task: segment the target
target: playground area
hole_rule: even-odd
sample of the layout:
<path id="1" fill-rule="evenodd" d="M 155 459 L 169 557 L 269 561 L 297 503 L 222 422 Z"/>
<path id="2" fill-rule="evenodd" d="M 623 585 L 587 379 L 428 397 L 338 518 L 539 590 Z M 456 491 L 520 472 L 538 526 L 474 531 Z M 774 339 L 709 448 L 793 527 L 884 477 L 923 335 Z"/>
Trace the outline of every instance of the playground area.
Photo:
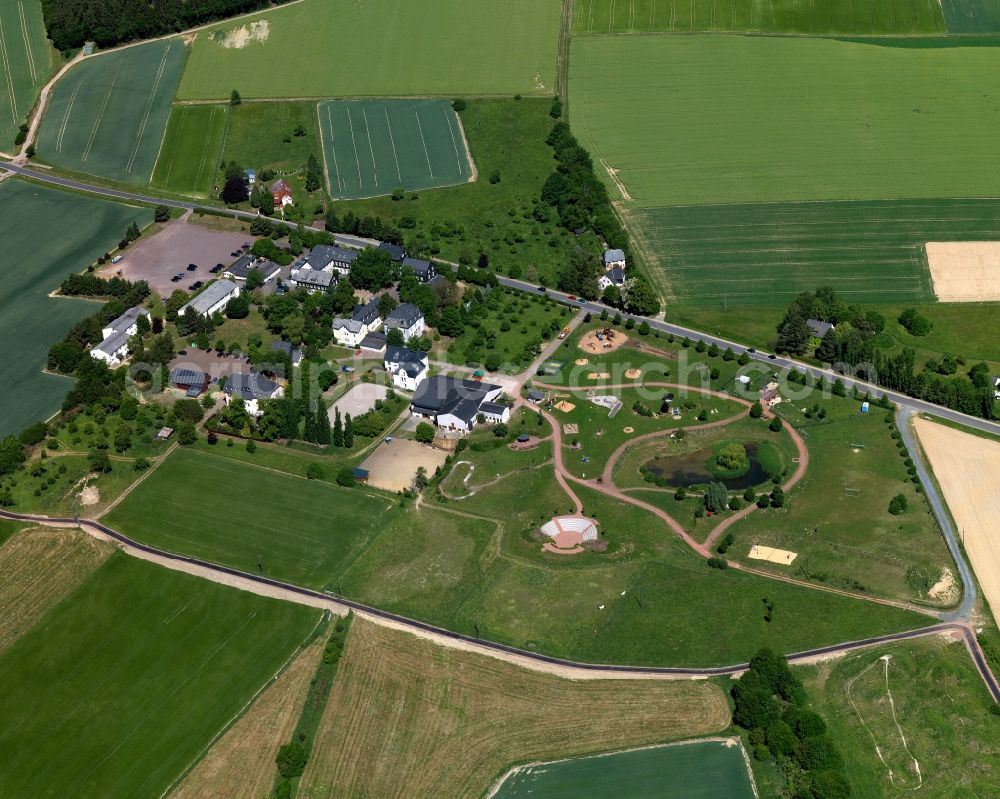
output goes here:
<path id="1" fill-rule="evenodd" d="M 608 418 L 612 418 L 622 409 L 622 402 L 619 398 L 612 395 L 599 395 L 588 392 L 588 400 L 598 406 L 608 409 Z"/>
<path id="2" fill-rule="evenodd" d="M 579 348 L 585 352 L 596 355 L 601 355 L 618 350 L 628 342 L 629 337 L 620 331 L 609 328 L 590 330 L 579 339 Z"/>
<path id="3" fill-rule="evenodd" d="M 551 540 L 543 543 L 543 550 L 557 554 L 576 554 L 584 551 L 586 542 L 596 541 L 598 537 L 598 532 L 596 524 L 593 520 L 580 516 L 563 516 L 554 518 L 542 525 L 540 532 Z"/>
<path id="4" fill-rule="evenodd" d="M 393 492 L 411 489 L 418 470 L 421 466 L 426 470 L 428 477 L 432 476 L 437 468 L 444 465 L 448 453 L 411 440 L 395 438 L 381 444 L 360 466 L 369 473 L 368 484 L 374 487 Z"/>

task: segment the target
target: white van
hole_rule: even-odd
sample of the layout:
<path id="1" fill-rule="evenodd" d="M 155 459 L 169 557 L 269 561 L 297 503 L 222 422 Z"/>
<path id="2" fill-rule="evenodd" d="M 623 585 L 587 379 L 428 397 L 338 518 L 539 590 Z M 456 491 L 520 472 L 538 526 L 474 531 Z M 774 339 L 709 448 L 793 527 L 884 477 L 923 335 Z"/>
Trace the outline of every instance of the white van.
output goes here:
<path id="1" fill-rule="evenodd" d="M 114 257 L 113 257 L 110 262 L 112 265 L 117 264 L 124 260 L 122 255 L 118 255 Z"/>

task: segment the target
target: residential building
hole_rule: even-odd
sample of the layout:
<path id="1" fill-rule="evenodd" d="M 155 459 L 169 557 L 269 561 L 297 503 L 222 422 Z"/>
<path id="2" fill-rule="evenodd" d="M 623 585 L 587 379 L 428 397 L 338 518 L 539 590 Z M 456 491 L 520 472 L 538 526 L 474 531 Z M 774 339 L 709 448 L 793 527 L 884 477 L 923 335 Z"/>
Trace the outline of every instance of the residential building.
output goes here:
<path id="1" fill-rule="evenodd" d="M 386 335 L 382 332 L 374 332 L 367 335 L 362 339 L 359 345 L 360 349 L 376 353 L 384 353 L 387 348 L 387 342 Z"/>
<path id="2" fill-rule="evenodd" d="M 527 400 L 531 403 L 537 405 L 543 402 L 547 395 L 541 391 L 532 389 L 527 394 Z"/>
<path id="3" fill-rule="evenodd" d="M 440 428 L 464 433 L 472 432 L 480 412 L 486 413 L 482 405 L 491 404 L 501 395 L 502 388 L 494 384 L 439 375 L 425 379 L 419 386 L 411 402 L 410 410 L 413 416 L 431 421 Z M 487 408 L 493 418 L 499 418 L 503 414 L 496 414 L 496 408 Z"/>
<path id="4" fill-rule="evenodd" d="M 351 266 L 358 256 L 359 251 L 332 245 L 321 244 L 313 248 L 305 259 L 308 265 L 316 271 L 335 271 L 342 275 L 348 275 Z"/>
<path id="5" fill-rule="evenodd" d="M 406 257 L 402 261 L 403 268 L 412 271 L 420 283 L 429 283 L 437 274 L 436 266 L 432 263 L 424 260 Z"/>
<path id="6" fill-rule="evenodd" d="M 272 341 L 271 350 L 277 352 L 285 352 L 289 357 L 293 366 L 297 366 L 301 363 L 303 355 L 301 350 L 290 343 L 285 341 Z"/>
<path id="7" fill-rule="evenodd" d="M 265 284 L 274 280 L 279 276 L 281 267 L 268 259 L 258 258 L 251 255 L 244 255 L 239 258 L 222 273 L 225 278 L 235 281 L 244 282 L 252 269 L 258 270 L 261 274 Z"/>
<path id="8" fill-rule="evenodd" d="M 278 179 L 271 183 L 269 190 L 274 199 L 275 208 L 282 209 L 288 205 L 293 205 L 293 200 L 292 191 L 290 185 L 283 179 Z"/>
<path id="9" fill-rule="evenodd" d="M 197 397 L 206 390 L 211 381 L 210 376 L 202 371 L 178 367 L 172 370 L 170 374 L 170 384 L 176 389 L 184 391 L 188 397 Z"/>
<path id="10" fill-rule="evenodd" d="M 331 272 L 325 271 L 318 271 L 308 266 L 304 266 L 291 270 L 290 281 L 295 288 L 305 288 L 310 294 L 319 291 L 328 291 L 337 281 L 337 276 Z"/>
<path id="11" fill-rule="evenodd" d="M 230 375 L 225 385 L 224 390 L 227 405 L 236 397 L 241 398 L 244 402 L 247 412 L 255 417 L 261 415 L 260 401 L 281 398 L 284 394 L 283 388 L 277 383 L 257 372 L 252 372 L 248 374 L 238 373 Z"/>
<path id="12" fill-rule="evenodd" d="M 245 169 L 245 176 L 247 183 L 251 186 L 255 186 L 257 178 L 257 174 L 255 170 L 251 168 Z"/>
<path id="13" fill-rule="evenodd" d="M 510 418 L 510 406 L 506 404 L 491 402 L 483 402 L 480 406 L 479 411 L 485 418 L 487 424 L 507 423 Z"/>
<path id="14" fill-rule="evenodd" d="M 410 303 L 403 303 L 393 310 L 388 316 L 385 321 L 386 330 L 399 329 L 402 333 L 404 340 L 408 340 L 424 333 L 425 329 L 425 322 L 423 314 L 416 306 Z"/>
<path id="15" fill-rule="evenodd" d="M 625 253 L 620 249 L 607 249 L 603 255 L 603 261 L 605 272 L 616 268 L 624 270 L 626 267 Z"/>
<path id="16" fill-rule="evenodd" d="M 104 337 L 103 341 L 91 348 L 90 353 L 92 358 L 103 361 L 111 368 L 116 368 L 127 359 L 129 352 L 128 343 L 131 337 L 124 332 L 113 332 L 108 336 Z"/>
<path id="17" fill-rule="evenodd" d="M 202 316 L 208 317 L 223 311 L 230 300 L 240 296 L 240 287 L 234 282 L 227 279 L 223 279 L 210 284 L 199 294 L 179 309 L 178 315 L 182 316 L 190 311 Z"/>
<path id="18" fill-rule="evenodd" d="M 827 322 L 814 319 L 807 319 L 806 324 L 810 332 L 811 336 L 822 339 L 826 333 L 835 328 L 835 325 Z"/>
<path id="19" fill-rule="evenodd" d="M 598 287 L 601 292 L 611 286 L 615 286 L 619 288 L 623 287 L 625 283 L 625 274 L 623 269 L 619 267 L 615 267 L 602 274 L 598 279 Z"/>
<path id="20" fill-rule="evenodd" d="M 403 347 L 391 346 L 386 349 L 384 360 L 384 368 L 391 375 L 393 386 L 406 391 L 415 391 L 420 384 L 426 379 L 429 368 L 428 354 Z"/>
<path id="21" fill-rule="evenodd" d="M 381 242 L 378 248 L 388 253 L 394 262 L 398 263 L 402 263 L 406 256 L 405 248 L 401 245 L 397 245 L 386 242 Z"/>
<path id="22" fill-rule="evenodd" d="M 368 335 L 381 327 L 382 323 L 378 308 L 378 298 L 372 298 L 369 302 L 356 306 L 351 318 L 337 318 L 333 320 L 333 329 L 335 341 L 342 346 L 353 348 L 357 348 Z"/>
<path id="23" fill-rule="evenodd" d="M 105 340 L 116 333 L 123 333 L 128 337 L 136 335 L 138 331 L 138 317 L 145 316 L 147 320 L 151 318 L 150 311 L 138 306 L 134 306 L 129 309 L 102 329 L 102 335 Z"/>

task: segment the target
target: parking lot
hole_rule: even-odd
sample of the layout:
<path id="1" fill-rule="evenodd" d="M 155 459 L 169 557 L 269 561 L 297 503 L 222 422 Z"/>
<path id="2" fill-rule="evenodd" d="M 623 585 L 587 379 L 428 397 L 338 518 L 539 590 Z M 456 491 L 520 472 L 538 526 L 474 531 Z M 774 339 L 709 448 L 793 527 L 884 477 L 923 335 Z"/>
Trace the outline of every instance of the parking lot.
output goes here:
<path id="1" fill-rule="evenodd" d="M 97 272 L 102 277 L 109 278 L 118 274 L 131 281 L 145 280 L 153 291 L 165 297 L 178 289 L 191 292 L 190 286 L 198 281 L 206 282 L 217 276 L 209 271 L 218 264 L 228 265 L 236 259 L 231 253 L 253 239 L 247 234 L 216 231 L 188 221 L 189 213 L 168 223 L 157 233 L 141 238 L 122 253 L 124 259 L 116 264 L 107 264 Z M 182 280 L 171 282 L 171 278 L 183 272 Z M 198 268 L 188 271 L 189 264 L 195 264 Z"/>

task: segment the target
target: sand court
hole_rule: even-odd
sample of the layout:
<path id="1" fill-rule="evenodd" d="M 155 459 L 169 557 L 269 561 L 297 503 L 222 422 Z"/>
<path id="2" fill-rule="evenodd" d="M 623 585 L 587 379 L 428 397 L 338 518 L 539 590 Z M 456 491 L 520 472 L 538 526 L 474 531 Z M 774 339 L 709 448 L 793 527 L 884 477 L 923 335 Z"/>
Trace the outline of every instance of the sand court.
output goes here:
<path id="1" fill-rule="evenodd" d="M 789 551 L 761 545 L 754 545 L 751 549 L 748 555 L 749 559 L 762 560 L 783 565 L 790 565 L 797 557 L 797 553 Z"/>
<path id="2" fill-rule="evenodd" d="M 934 290 L 938 299 L 943 302 L 975 302 L 1000 300 L 1000 242 L 982 241 L 978 242 L 928 242 L 925 247 Z"/>

